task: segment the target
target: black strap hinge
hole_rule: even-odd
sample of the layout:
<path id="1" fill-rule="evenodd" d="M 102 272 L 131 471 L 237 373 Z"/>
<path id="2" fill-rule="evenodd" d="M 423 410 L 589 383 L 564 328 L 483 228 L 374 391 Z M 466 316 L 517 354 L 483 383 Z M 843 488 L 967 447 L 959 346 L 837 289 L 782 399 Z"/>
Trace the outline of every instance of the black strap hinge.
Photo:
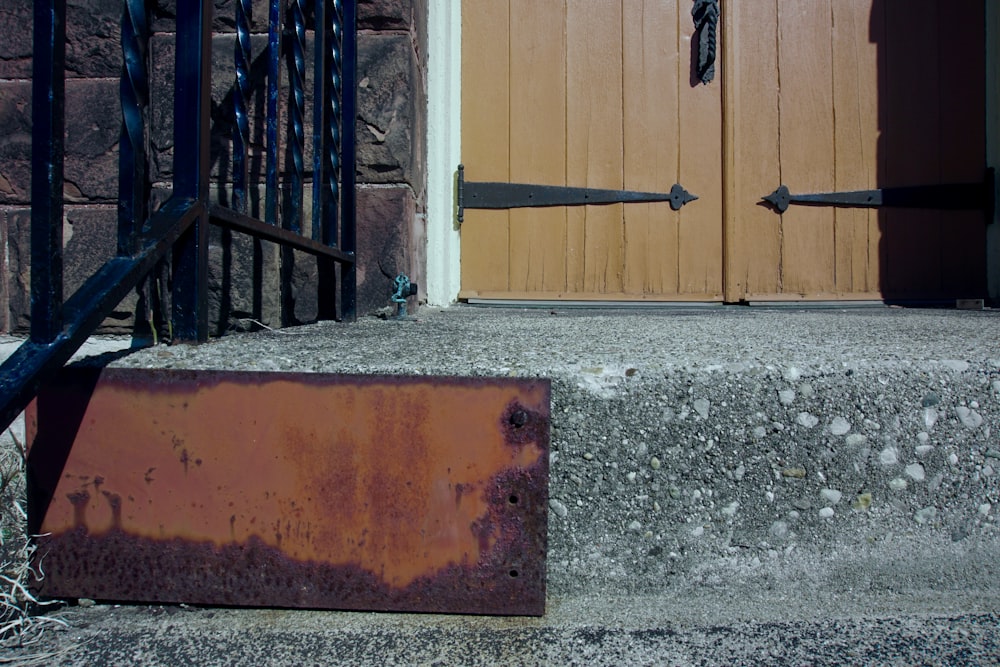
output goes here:
<path id="1" fill-rule="evenodd" d="M 977 183 L 939 184 L 924 186 L 898 187 L 859 191 L 806 194 L 791 194 L 786 186 L 782 185 L 774 192 L 764 198 L 778 213 L 784 213 L 791 204 L 814 206 L 862 207 L 870 208 L 887 207 L 947 210 L 982 210 L 988 222 L 992 221 L 995 208 L 995 194 L 994 171 L 992 167 L 986 169 L 983 180 Z"/>
<path id="2" fill-rule="evenodd" d="M 498 182 L 466 182 L 464 176 L 464 165 L 459 164 L 457 180 L 458 222 L 463 223 L 465 208 L 484 209 L 503 209 L 531 207 L 571 206 L 647 202 L 669 202 L 672 209 L 677 210 L 698 197 L 688 192 L 679 184 L 674 184 L 669 193 L 659 193 L 574 187 Z"/>

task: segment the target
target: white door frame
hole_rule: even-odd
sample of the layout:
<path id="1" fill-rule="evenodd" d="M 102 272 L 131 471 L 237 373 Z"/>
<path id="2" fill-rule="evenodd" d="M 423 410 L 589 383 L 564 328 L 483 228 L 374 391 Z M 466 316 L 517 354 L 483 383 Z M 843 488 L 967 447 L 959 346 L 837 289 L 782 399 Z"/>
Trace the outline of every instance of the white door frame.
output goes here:
<path id="1" fill-rule="evenodd" d="M 461 0 L 429 0 L 427 23 L 428 38 L 427 151 L 427 237 L 426 296 L 429 305 L 446 306 L 456 301 L 460 288 L 460 239 L 456 213 L 455 180 L 461 152 Z"/>

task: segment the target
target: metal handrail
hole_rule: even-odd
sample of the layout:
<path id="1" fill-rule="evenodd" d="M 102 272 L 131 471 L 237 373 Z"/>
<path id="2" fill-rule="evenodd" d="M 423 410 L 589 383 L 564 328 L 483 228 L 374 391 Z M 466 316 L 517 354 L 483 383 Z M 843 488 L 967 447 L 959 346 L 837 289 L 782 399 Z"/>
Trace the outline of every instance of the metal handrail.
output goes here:
<path id="1" fill-rule="evenodd" d="M 62 261 L 66 0 L 37 0 L 34 4 L 34 33 L 31 261 L 31 336 L 0 367 L 0 428 L 6 428 L 30 402 L 43 382 L 63 366 L 127 294 L 140 285 L 156 265 L 170 257 L 172 269 L 171 325 L 174 338 L 182 342 L 207 340 L 208 227 L 214 224 L 312 254 L 320 260 L 320 318 L 334 318 L 336 307 L 331 265 L 340 265 L 340 315 L 349 322 L 356 317 L 355 218 L 356 0 L 316 0 L 312 3 L 314 24 L 313 199 L 312 235 L 301 235 L 304 179 L 303 153 L 305 10 L 302 0 L 271 0 L 269 12 L 267 154 L 265 221 L 247 215 L 248 116 L 251 0 L 237 0 L 234 90 L 233 210 L 209 202 L 212 4 L 209 0 L 177 0 L 174 100 L 174 172 L 172 197 L 150 216 L 147 161 L 149 85 L 148 70 L 149 18 L 144 0 L 125 0 L 122 23 L 123 67 L 121 89 L 123 119 L 119 161 L 118 255 L 104 264 L 63 304 Z M 278 128 L 284 7 L 290 1 L 292 72 L 289 83 L 293 170 L 289 179 L 290 219 L 279 219 Z"/>

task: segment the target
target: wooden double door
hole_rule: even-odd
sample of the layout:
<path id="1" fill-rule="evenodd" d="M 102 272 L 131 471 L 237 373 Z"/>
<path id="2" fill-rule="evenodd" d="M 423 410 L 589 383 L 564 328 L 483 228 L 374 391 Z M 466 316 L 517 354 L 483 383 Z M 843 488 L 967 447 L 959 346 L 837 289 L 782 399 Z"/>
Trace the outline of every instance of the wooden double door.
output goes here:
<path id="1" fill-rule="evenodd" d="M 985 165 L 984 0 L 722 0 L 715 79 L 707 84 L 697 82 L 692 0 L 462 0 L 462 154 L 466 179 L 665 193 L 676 183 L 698 198 L 675 210 L 666 202 L 465 211 L 461 230 L 462 298 L 699 301 L 869 299 L 929 299 L 983 296 L 986 286 L 984 213 L 970 202 L 937 206 L 865 208 L 793 204 L 782 214 L 761 199 L 784 184 L 792 194 L 844 192 L 983 181 Z"/>

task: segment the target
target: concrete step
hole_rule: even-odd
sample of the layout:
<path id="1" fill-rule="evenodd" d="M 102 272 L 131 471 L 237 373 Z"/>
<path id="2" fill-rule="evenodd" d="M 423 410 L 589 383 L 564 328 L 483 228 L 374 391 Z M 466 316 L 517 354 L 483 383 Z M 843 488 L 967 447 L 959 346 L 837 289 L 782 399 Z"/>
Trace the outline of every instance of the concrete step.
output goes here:
<path id="1" fill-rule="evenodd" d="M 506 633 L 513 627 L 544 649 L 538 662 L 590 662 L 594 653 L 644 661 L 635 647 L 647 641 L 654 652 L 679 643 L 669 662 L 698 662 L 719 623 L 728 638 L 788 632 L 803 650 L 786 656 L 801 661 L 841 627 L 869 627 L 910 642 L 923 636 L 922 613 L 939 629 L 946 619 L 967 618 L 983 631 L 980 647 L 996 641 L 996 617 L 979 617 L 1000 607 L 1000 584 L 995 563 L 1000 544 L 996 518 L 1000 496 L 1000 313 L 885 308 L 767 309 L 729 307 L 607 311 L 459 308 L 423 310 L 411 321 L 367 319 L 351 325 L 329 323 L 229 337 L 198 346 L 157 347 L 128 355 L 114 366 L 353 373 L 547 377 L 553 381 L 547 615 L 539 621 L 352 615 L 317 616 L 350 625 L 375 617 L 432 638 L 444 622 L 443 646 L 465 646 L 471 659 L 452 661 L 448 648 L 439 664 L 487 664 L 530 653 L 475 654 L 480 645 L 515 646 Z M 265 619 L 303 618 L 292 612 L 229 611 L 258 629 Z M 401 652 L 402 662 L 434 664 L 436 658 L 427 652 Z M 715 610 L 674 638 L 675 625 L 695 617 L 702 607 Z M 384 637 L 388 647 L 410 646 L 392 631 Z M 897 601 L 928 599 L 935 605 L 913 608 Z M 824 606 L 845 596 L 852 602 L 832 609 Z M 614 621 L 617 609 L 637 623 Z M 758 654 L 734 653 L 738 662 Z M 773 649 L 750 642 L 747 650 Z"/>
<path id="2" fill-rule="evenodd" d="M 607 665 L 838 665 L 856 664 L 995 665 L 1000 654 L 1000 620 L 994 598 L 950 592 L 883 596 L 874 603 L 870 597 L 844 593 L 832 598 L 802 594 L 786 598 L 756 593 L 737 598 L 711 591 L 686 598 L 589 596 L 551 599 L 548 613 L 543 618 L 513 618 L 146 606 L 97 606 L 71 609 L 62 615 L 72 628 L 47 633 L 38 645 L 7 652 L 15 663 L 72 667 L 103 665 L 266 667 L 292 665 L 341 665 L 354 667 L 398 665 L 454 666 Z"/>
<path id="3" fill-rule="evenodd" d="M 833 591 L 849 589 L 897 590 L 940 581 L 999 590 L 991 567 L 979 557 L 1000 545 L 996 517 L 1000 495 L 1000 313 L 874 309 L 804 311 L 735 309 L 604 312 L 454 308 L 443 311 L 424 310 L 415 321 L 364 320 L 353 325 L 327 324 L 227 338 L 197 347 L 162 347 L 133 354 L 116 363 L 121 366 L 458 375 L 548 376 L 553 382 L 548 581 L 551 595 L 622 592 L 649 594 L 697 581 L 716 587 L 755 579 L 766 585 L 790 576 Z"/>

